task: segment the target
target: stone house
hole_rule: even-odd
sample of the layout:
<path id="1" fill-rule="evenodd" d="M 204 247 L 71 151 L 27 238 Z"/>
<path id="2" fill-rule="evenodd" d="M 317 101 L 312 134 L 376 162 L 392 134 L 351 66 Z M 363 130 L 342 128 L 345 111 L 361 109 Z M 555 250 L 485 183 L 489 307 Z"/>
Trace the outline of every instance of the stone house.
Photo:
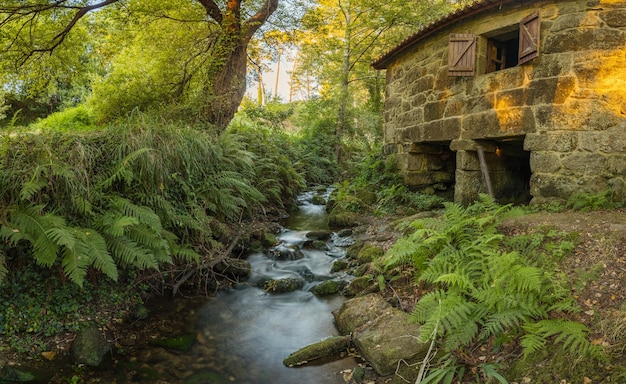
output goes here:
<path id="1" fill-rule="evenodd" d="M 432 193 L 447 194 L 456 201 L 466 204 L 476 199 L 479 193 L 491 192 L 500 202 L 541 203 L 565 200 L 578 191 L 593 193 L 611 191 L 614 198 L 626 199 L 626 1 L 608 0 L 479 0 L 423 28 L 375 61 L 372 67 L 386 70 L 386 91 L 384 125 L 384 153 L 394 156 L 407 184 L 414 189 Z"/>

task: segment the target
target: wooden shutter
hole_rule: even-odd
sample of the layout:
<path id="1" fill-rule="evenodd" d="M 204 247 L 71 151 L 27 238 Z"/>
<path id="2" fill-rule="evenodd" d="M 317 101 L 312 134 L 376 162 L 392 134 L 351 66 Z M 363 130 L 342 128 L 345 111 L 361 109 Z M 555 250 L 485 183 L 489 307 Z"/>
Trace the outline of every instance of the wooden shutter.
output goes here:
<path id="1" fill-rule="evenodd" d="M 524 18 L 520 23 L 518 64 L 523 64 L 537 57 L 539 52 L 540 22 L 539 13 L 536 12 Z"/>
<path id="2" fill-rule="evenodd" d="M 473 76 L 475 73 L 476 47 L 476 35 L 470 34 L 450 34 L 449 39 L 448 66 L 448 76 Z"/>

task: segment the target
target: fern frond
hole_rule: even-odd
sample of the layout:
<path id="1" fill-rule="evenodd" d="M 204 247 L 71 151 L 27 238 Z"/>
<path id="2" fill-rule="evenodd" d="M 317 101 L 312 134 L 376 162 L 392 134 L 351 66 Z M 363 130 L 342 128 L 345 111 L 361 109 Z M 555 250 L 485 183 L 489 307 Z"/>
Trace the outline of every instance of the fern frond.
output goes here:
<path id="1" fill-rule="evenodd" d="M 154 254 L 148 250 L 138 245 L 130 239 L 124 236 L 114 237 L 104 235 L 108 247 L 111 251 L 114 260 L 118 259 L 123 266 L 133 266 L 142 269 L 152 268 L 153 269 L 158 269 L 158 264 L 154 257 Z"/>
<path id="2" fill-rule="evenodd" d="M 20 200 L 25 201 L 29 200 L 38 193 L 45 187 L 48 185 L 47 180 L 35 179 L 31 179 L 23 184 L 20 192 Z"/>
<path id="3" fill-rule="evenodd" d="M 162 228 L 160 218 L 155 214 L 153 210 L 146 206 L 140 206 L 133 203 L 128 199 L 120 197 L 113 197 L 111 200 L 111 206 L 120 212 L 127 216 L 132 217 L 137 219 L 139 223 L 144 224 L 157 231 Z"/>
<path id="4" fill-rule="evenodd" d="M 119 181 L 123 181 L 127 186 L 132 182 L 134 175 L 132 168 L 133 163 L 142 156 L 151 151 L 149 148 L 141 148 L 132 152 L 121 159 L 115 168 L 108 177 L 100 182 L 97 189 L 109 189 L 114 184 Z"/>
<path id="5" fill-rule="evenodd" d="M 77 229 L 77 236 L 82 242 L 85 249 L 85 253 L 91 258 L 93 266 L 102 272 L 108 277 L 115 281 L 118 279 L 118 271 L 117 266 L 107 248 L 107 245 L 104 237 L 95 230 L 91 229 Z"/>
<path id="6" fill-rule="evenodd" d="M 57 257 L 58 249 L 58 244 L 52 239 L 48 237 L 47 231 L 56 228 L 61 228 L 65 226 L 63 218 L 52 214 L 42 214 L 43 206 L 20 206 L 10 213 L 10 230 L 3 231 L 3 234 L 9 236 L 9 241 L 24 239 L 29 241 L 33 247 L 33 255 L 38 264 L 48 267 L 54 263 Z"/>
<path id="7" fill-rule="evenodd" d="M 522 328 L 529 333 L 522 337 L 521 343 L 524 350 L 525 359 L 529 354 L 542 348 L 550 337 L 555 336 L 554 343 L 561 344 L 564 349 L 569 349 L 569 352 L 576 355 L 597 359 L 604 359 L 604 353 L 602 347 L 591 343 L 587 337 L 589 330 L 584 324 L 577 322 L 559 319 L 542 320 L 532 324 L 528 324 Z"/>

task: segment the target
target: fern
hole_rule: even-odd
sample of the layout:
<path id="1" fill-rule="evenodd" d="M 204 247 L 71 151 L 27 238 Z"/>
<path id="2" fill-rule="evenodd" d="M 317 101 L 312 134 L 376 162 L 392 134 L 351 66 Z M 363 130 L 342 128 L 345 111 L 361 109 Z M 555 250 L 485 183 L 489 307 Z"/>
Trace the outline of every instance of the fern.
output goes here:
<path id="1" fill-rule="evenodd" d="M 0 230 L 0 237 L 14 245 L 21 240 L 27 240 L 33 246 L 33 255 L 36 261 L 41 265 L 48 267 L 52 266 L 57 259 L 58 245 L 48 234 L 51 229 L 63 227 L 65 225 L 63 218 L 50 214 L 43 214 L 43 206 L 19 206 L 9 211 L 10 219 L 8 223 L 2 226 Z"/>
<path id="2" fill-rule="evenodd" d="M 525 359 L 529 355 L 543 348 L 550 338 L 554 337 L 553 343 L 562 344 L 563 348 L 568 348 L 571 353 L 592 358 L 603 360 L 605 356 L 601 347 L 593 344 L 588 340 L 587 335 L 589 331 L 585 325 L 577 322 L 559 319 L 545 319 L 523 327 L 528 333 L 522 337 L 521 344 L 524 349 L 524 355 Z"/>
<path id="3" fill-rule="evenodd" d="M 417 280 L 430 284 L 435 289 L 419 300 L 410 316 L 411 321 L 421 324 L 420 341 L 425 342 L 433 338 L 441 341 L 445 351 L 450 352 L 493 337 L 500 337 L 508 333 L 518 334 L 520 328 L 529 333 L 522 338 L 525 353 L 531 353 L 543 347 L 547 338 L 551 337 L 573 352 L 579 349 L 584 354 L 598 358 L 600 349 L 592 346 L 586 338 L 586 328 L 580 323 L 551 321 L 548 314 L 554 311 L 572 311 L 576 308 L 562 277 L 550 272 L 536 263 L 534 258 L 522 257 L 517 250 L 521 244 L 530 244 L 536 249 L 542 245 L 540 241 L 528 239 L 518 242 L 504 241 L 504 237 L 497 230 L 498 221 L 510 212 L 509 206 L 499 207 L 491 198 L 483 197 L 477 203 L 467 208 L 451 203 L 446 203 L 446 209 L 439 221 L 421 220 L 411 224 L 415 231 L 397 242 L 385 256 L 386 267 L 418 261 L 415 265 Z M 504 251 L 505 243 L 510 248 L 508 252 Z M 497 375 L 492 375 L 494 379 L 501 380 Z"/>

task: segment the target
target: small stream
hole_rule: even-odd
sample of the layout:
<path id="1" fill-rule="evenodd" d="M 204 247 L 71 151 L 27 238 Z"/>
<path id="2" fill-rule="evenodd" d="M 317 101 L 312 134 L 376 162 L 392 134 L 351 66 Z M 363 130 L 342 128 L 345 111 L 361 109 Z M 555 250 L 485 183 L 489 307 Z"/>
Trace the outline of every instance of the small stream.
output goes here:
<path id="1" fill-rule="evenodd" d="M 335 259 L 345 257 L 346 249 L 353 239 L 334 235 L 326 243 L 325 251 L 304 247 L 307 233 L 313 230 L 327 230 L 327 216 L 324 206 L 310 203 L 314 192 L 307 192 L 299 197 L 299 209 L 282 223 L 283 231 L 276 237 L 279 241 L 278 247 L 289 247 L 301 249 L 303 256 L 295 260 L 275 260 L 270 252 L 249 255 L 248 260 L 253 268 L 250 280 L 204 301 L 184 299 L 176 300 L 162 298 L 152 305 L 149 323 L 137 322 L 128 324 L 130 335 L 115 342 L 117 347 L 112 359 L 107 359 L 99 367 L 82 370 L 81 383 L 224 384 L 230 383 L 249 384 L 344 384 L 342 371 L 353 369 L 358 363 L 351 357 L 322 364 L 290 368 L 283 366 L 283 359 L 299 349 L 337 333 L 331 312 L 339 308 L 345 300 L 342 296 L 317 297 L 309 292 L 310 288 L 324 280 L 350 278 L 344 273 L 329 273 Z M 55 368 L 44 368 L 31 383 L 68 383 L 76 367 L 70 362 L 59 362 Z M 267 279 L 297 278 L 306 281 L 301 289 L 288 293 L 270 294 L 260 288 Z M 153 343 L 161 338 L 189 337 L 190 348 L 166 348 Z M 54 374 L 52 382 L 46 379 Z"/>
<path id="2" fill-rule="evenodd" d="M 277 238 L 282 246 L 298 246 L 304 254 L 304 258 L 296 260 L 275 260 L 264 254 L 252 254 L 248 258 L 253 270 L 250 280 L 239 288 L 221 293 L 197 311 L 197 327 L 223 362 L 221 374 L 232 382 L 256 384 L 272 383 L 276 384 L 302 383 L 319 384 L 345 383 L 339 371 L 355 367 L 356 362 L 350 358 L 321 365 L 287 368 L 281 361 L 291 353 L 307 345 L 333 335 L 337 335 L 331 312 L 340 307 L 344 299 L 340 296 L 319 298 L 307 291 L 322 280 L 347 277 L 340 274 L 329 273 L 333 261 L 345 255 L 345 243 L 345 239 L 335 238 L 328 242 L 326 251 L 302 248 L 308 231 L 328 228 L 324 206 L 310 204 L 313 191 L 300 196 L 300 209 L 282 223 L 284 229 Z M 290 293 L 268 294 L 259 286 L 269 278 L 278 279 L 295 277 L 304 279 L 305 283 L 302 289 Z"/>

